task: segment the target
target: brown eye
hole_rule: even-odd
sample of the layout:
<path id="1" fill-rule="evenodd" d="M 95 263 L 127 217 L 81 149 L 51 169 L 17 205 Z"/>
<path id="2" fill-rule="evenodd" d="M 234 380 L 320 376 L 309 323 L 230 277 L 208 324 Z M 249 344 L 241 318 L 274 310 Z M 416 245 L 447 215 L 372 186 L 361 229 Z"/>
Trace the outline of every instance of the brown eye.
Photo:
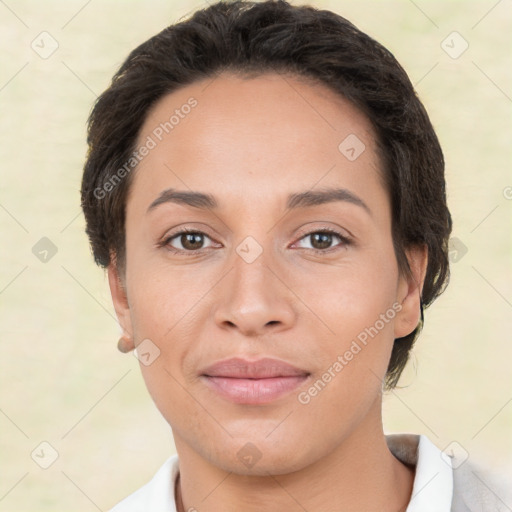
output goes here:
<path id="1" fill-rule="evenodd" d="M 310 235 L 313 248 L 318 249 L 326 249 L 330 247 L 332 242 L 333 235 L 331 233 L 317 232 L 319 233 L 314 233 Z"/>
<path id="2" fill-rule="evenodd" d="M 204 244 L 203 235 L 199 233 L 186 233 L 180 235 L 180 241 L 184 249 L 191 250 L 203 248 L 202 247 L 203 242 Z"/>
<path id="3" fill-rule="evenodd" d="M 162 244 L 166 246 L 171 250 L 177 252 L 195 252 L 206 248 L 204 244 L 206 240 L 212 240 L 205 233 L 189 230 L 191 231 L 181 231 L 167 238 Z"/>
<path id="4" fill-rule="evenodd" d="M 350 244 L 350 240 L 339 232 L 328 230 L 319 230 L 307 234 L 300 239 L 299 243 L 309 240 L 310 242 L 310 247 L 302 245 L 301 248 L 310 249 L 317 252 L 327 252 L 338 247 L 346 246 Z M 334 245 L 333 244 L 336 239 L 337 239 L 341 242 Z"/>

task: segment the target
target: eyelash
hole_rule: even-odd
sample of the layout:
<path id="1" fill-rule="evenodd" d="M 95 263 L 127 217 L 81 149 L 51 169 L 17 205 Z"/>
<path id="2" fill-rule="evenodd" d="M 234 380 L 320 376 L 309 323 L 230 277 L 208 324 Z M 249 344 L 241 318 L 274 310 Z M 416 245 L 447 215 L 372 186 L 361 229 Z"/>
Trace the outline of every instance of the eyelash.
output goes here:
<path id="1" fill-rule="evenodd" d="M 338 245 L 325 249 L 306 249 L 315 253 L 316 254 L 325 254 L 339 249 L 343 246 L 347 246 L 352 244 L 352 241 L 347 237 L 334 229 L 326 228 L 314 230 L 304 234 L 299 239 L 299 241 L 314 234 L 330 234 L 335 235 L 340 239 L 341 243 Z M 158 247 L 164 247 L 172 253 L 181 254 L 185 253 L 194 254 L 200 254 L 205 250 L 210 248 L 203 248 L 196 250 L 187 250 L 177 249 L 169 245 L 172 240 L 181 236 L 181 235 L 189 233 L 203 235 L 211 239 L 207 234 L 196 229 L 189 229 L 187 228 L 175 233 L 158 243 Z"/>

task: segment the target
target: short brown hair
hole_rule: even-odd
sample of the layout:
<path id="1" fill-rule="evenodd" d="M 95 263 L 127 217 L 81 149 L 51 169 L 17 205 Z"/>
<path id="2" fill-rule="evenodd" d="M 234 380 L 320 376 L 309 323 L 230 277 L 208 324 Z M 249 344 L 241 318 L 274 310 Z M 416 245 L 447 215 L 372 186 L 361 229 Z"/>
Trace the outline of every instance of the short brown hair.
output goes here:
<path id="1" fill-rule="evenodd" d="M 451 216 L 446 203 L 443 154 L 432 124 L 405 71 L 387 49 L 338 14 L 308 6 L 293 6 L 283 0 L 256 2 L 240 0 L 216 3 L 195 13 L 188 19 L 168 27 L 133 50 L 114 76 L 110 85 L 97 100 L 88 121 L 88 140 L 89 150 L 85 164 L 81 192 L 81 202 L 94 258 L 97 264 L 107 268 L 114 254 L 118 266 L 124 273 L 125 251 L 125 212 L 128 193 L 133 173 L 128 174 L 106 193 L 104 185 L 114 179 L 118 171 L 130 158 L 136 146 L 137 138 L 149 110 L 162 97 L 193 82 L 214 76 L 223 71 L 232 71 L 242 76 L 251 76 L 268 72 L 285 72 L 323 84 L 350 101 L 369 118 L 375 130 L 392 209 L 392 236 L 400 272 L 411 275 L 404 249 L 416 245 L 427 245 L 428 263 L 421 298 L 421 321 L 412 333 L 395 341 L 386 377 L 387 389 L 395 387 L 409 356 L 409 352 L 423 325 L 423 306 L 427 307 L 444 291 L 449 279 L 448 242 L 452 227 Z"/>

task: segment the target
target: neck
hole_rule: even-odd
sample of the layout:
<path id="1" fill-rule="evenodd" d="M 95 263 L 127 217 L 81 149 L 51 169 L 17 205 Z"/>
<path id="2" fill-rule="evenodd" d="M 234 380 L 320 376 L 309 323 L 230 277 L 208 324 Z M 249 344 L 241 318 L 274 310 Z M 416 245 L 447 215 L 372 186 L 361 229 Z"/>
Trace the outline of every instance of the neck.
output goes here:
<path id="1" fill-rule="evenodd" d="M 174 433 L 179 459 L 180 472 L 176 493 L 177 512 L 196 509 L 202 512 L 223 511 L 227 512 L 243 510 L 247 512 L 259 511 L 276 512 L 284 510 L 301 512 L 305 510 L 346 511 L 358 510 L 405 511 L 410 499 L 414 478 L 414 470 L 398 461 L 389 450 L 380 421 L 377 428 L 365 428 L 361 425 L 325 456 L 294 472 L 282 474 L 267 472 L 268 476 L 239 474 L 221 469 L 202 457 L 186 443 L 184 439 Z"/>

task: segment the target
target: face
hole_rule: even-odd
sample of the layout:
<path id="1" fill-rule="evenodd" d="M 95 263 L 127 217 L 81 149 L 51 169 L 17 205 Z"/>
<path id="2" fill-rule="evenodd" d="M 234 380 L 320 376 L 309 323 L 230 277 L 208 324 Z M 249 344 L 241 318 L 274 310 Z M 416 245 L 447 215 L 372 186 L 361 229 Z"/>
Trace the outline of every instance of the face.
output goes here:
<path id="1" fill-rule="evenodd" d="M 323 87 L 272 73 L 247 80 L 224 74 L 215 79 L 196 83 L 164 97 L 150 112 L 139 134 L 139 145 L 149 147 L 134 173 L 126 213 L 126 272 L 121 289 L 113 264 L 109 269 L 110 284 L 119 321 L 139 347 L 142 373 L 151 396 L 172 429 L 178 451 L 189 451 L 225 470 L 241 474 L 278 474 L 298 470 L 329 455 L 351 437 L 369 435 L 380 426 L 381 390 L 394 339 L 410 333 L 419 322 L 419 288 L 399 274 L 392 241 L 390 200 L 383 184 L 374 135 L 369 121 L 347 101 Z M 425 259 L 410 251 L 411 268 L 421 282 Z M 211 365 L 233 358 L 242 360 L 215 368 Z M 250 365 L 264 358 L 279 360 Z"/>

